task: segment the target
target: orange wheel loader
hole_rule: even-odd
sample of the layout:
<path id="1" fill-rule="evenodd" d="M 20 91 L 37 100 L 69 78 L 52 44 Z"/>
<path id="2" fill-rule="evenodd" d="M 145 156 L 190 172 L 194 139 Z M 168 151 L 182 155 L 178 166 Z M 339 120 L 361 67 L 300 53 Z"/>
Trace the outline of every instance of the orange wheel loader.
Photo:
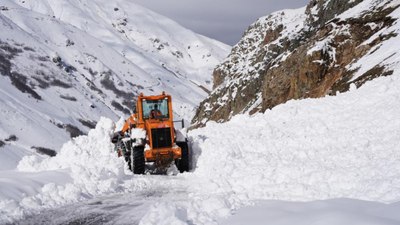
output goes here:
<path id="1" fill-rule="evenodd" d="M 126 120 L 122 130 L 113 135 L 112 142 L 116 144 L 116 148 L 119 156 L 124 156 L 131 170 L 136 174 L 141 174 L 145 173 L 145 168 L 146 162 L 152 162 L 156 170 L 164 170 L 174 162 L 180 172 L 189 171 L 189 148 L 187 138 L 180 138 L 181 140 L 177 141 L 177 134 L 174 125 L 171 96 L 162 91 L 162 95 L 150 96 L 139 95 L 136 104 L 136 108 L 130 118 Z M 184 126 L 182 119 L 182 126 Z"/>

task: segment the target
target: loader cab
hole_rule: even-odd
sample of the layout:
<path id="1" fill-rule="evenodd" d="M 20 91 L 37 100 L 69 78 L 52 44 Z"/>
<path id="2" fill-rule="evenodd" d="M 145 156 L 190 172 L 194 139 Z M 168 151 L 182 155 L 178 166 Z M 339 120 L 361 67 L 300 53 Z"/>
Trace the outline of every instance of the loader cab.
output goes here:
<path id="1" fill-rule="evenodd" d="M 173 120 L 171 95 L 166 95 L 164 92 L 160 95 L 148 96 L 140 95 L 137 102 L 138 114 L 138 127 L 144 129 L 147 135 L 147 142 L 149 146 L 145 153 L 146 162 L 152 161 L 156 161 L 159 159 L 176 159 L 181 157 L 180 149 L 175 144 L 175 132 Z M 159 115 L 152 115 L 155 110 L 159 111 Z M 166 155 L 164 157 L 159 155 Z M 172 154 L 172 157 L 169 155 Z"/>
<path id="2" fill-rule="evenodd" d="M 145 96 L 142 94 L 139 95 L 137 103 L 137 116 L 139 124 L 143 124 L 147 121 L 153 121 L 152 123 L 156 122 L 156 120 L 165 122 L 169 121 L 172 123 L 173 118 L 172 111 L 172 105 L 171 96 L 167 95 L 163 92 L 161 95 L 149 96 Z M 155 117 L 154 115 L 154 111 L 158 111 Z"/>

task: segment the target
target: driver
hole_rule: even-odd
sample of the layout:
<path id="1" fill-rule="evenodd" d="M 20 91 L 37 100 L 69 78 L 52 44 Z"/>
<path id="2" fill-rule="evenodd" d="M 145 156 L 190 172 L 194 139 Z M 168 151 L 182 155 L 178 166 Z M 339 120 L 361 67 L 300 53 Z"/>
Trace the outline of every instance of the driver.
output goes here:
<path id="1" fill-rule="evenodd" d="M 153 108 L 150 113 L 150 118 L 152 118 L 152 119 L 161 117 L 162 115 L 161 111 L 158 109 L 158 105 L 156 103 L 154 106 L 154 110 Z"/>

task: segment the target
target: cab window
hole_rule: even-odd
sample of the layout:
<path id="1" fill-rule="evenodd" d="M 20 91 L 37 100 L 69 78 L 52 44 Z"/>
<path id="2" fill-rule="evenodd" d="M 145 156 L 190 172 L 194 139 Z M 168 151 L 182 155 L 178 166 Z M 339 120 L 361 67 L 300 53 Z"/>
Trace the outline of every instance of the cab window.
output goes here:
<path id="1" fill-rule="evenodd" d="M 142 101 L 143 117 L 144 119 L 155 118 L 169 118 L 168 101 L 168 100 L 166 97 L 165 99 L 157 100 L 149 100 L 143 99 Z"/>

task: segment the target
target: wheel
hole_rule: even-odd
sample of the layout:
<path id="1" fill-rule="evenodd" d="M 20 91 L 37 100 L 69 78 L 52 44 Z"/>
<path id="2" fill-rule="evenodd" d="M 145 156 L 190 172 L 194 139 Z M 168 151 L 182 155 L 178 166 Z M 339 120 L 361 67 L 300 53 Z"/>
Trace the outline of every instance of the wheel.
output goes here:
<path id="1" fill-rule="evenodd" d="M 181 173 L 190 171 L 189 170 L 189 148 L 187 142 L 177 142 L 176 144 L 180 147 L 182 152 L 182 156 L 181 159 L 177 160 L 176 161 L 175 163 L 178 169 Z"/>
<path id="2" fill-rule="evenodd" d="M 131 164 L 131 152 L 126 150 L 130 148 L 130 144 L 129 142 L 125 142 L 121 141 L 117 143 L 116 146 L 119 152 L 118 153 L 119 156 L 123 156 L 128 165 L 130 171 L 131 169 L 132 171 Z"/>
<path id="3" fill-rule="evenodd" d="M 132 166 L 131 168 L 132 165 L 131 160 L 132 162 L 131 157 L 131 153 L 129 152 L 125 152 L 124 155 L 125 160 L 127 163 L 130 171 L 131 169 L 132 171 Z"/>
<path id="4" fill-rule="evenodd" d="M 131 159 L 131 170 L 132 170 L 134 174 L 144 174 L 145 170 L 145 166 L 144 151 L 144 146 L 136 146 L 132 148 Z"/>

